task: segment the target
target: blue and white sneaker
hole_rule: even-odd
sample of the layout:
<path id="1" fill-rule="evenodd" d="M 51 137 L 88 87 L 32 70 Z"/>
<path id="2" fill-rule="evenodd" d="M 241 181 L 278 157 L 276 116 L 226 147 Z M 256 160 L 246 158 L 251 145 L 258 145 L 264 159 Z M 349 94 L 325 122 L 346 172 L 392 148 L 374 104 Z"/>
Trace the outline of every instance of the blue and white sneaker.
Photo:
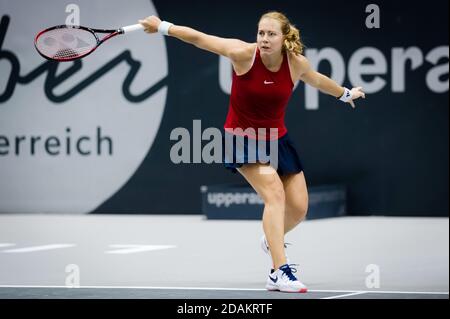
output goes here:
<path id="1" fill-rule="evenodd" d="M 307 293 L 307 288 L 304 284 L 300 282 L 294 274 L 298 270 L 292 267 L 294 265 L 285 264 L 277 270 L 270 274 L 266 284 L 266 289 L 270 291 L 275 291 L 295 293 Z"/>
<path id="2" fill-rule="evenodd" d="M 260 240 L 261 247 L 264 252 L 268 255 L 271 261 L 271 263 L 273 263 L 271 255 L 269 250 L 269 246 L 266 239 L 265 235 L 263 235 Z M 285 255 L 287 264 L 291 263 L 290 262 L 287 254 L 285 251 Z M 286 249 L 289 244 L 290 246 L 290 243 L 284 243 L 284 248 Z M 272 264 L 272 266 L 271 273 L 274 269 Z"/>

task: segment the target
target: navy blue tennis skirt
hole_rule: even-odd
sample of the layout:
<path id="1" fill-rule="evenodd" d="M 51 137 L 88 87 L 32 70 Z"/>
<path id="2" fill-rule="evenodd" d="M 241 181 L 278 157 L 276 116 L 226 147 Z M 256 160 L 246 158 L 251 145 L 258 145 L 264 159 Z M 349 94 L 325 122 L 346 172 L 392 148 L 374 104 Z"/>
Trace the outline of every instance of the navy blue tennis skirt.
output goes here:
<path id="1" fill-rule="evenodd" d="M 248 163 L 268 163 L 277 170 L 279 175 L 297 174 L 303 171 L 303 167 L 300 158 L 290 137 L 286 134 L 279 139 L 274 141 L 264 140 L 263 141 L 251 140 L 247 137 L 244 137 L 231 134 L 225 131 L 223 134 L 223 161 L 225 168 L 230 170 L 234 173 L 237 173 L 237 169 Z"/>

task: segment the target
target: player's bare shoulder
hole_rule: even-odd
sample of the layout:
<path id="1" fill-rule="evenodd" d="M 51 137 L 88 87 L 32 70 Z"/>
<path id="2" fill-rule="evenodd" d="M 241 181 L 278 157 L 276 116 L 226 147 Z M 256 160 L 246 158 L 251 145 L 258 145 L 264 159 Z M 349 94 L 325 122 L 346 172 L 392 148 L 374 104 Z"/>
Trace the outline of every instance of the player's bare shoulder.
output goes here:
<path id="1" fill-rule="evenodd" d="M 302 55 L 298 55 L 294 53 L 290 52 L 289 53 L 289 58 L 291 70 L 291 73 L 296 76 L 293 77 L 295 77 L 294 81 L 296 81 L 300 79 L 303 74 L 307 72 L 310 68 L 310 64 L 306 57 Z"/>
<path id="2" fill-rule="evenodd" d="M 256 47 L 256 43 L 249 43 L 241 41 L 230 51 L 230 53 L 229 57 L 232 61 L 237 62 L 244 62 L 244 63 L 252 60 L 253 58 Z"/>
<path id="3" fill-rule="evenodd" d="M 241 75 L 247 73 L 250 69 L 252 65 L 255 52 L 256 48 L 256 43 L 251 44 L 249 43 L 245 43 L 235 48 L 232 53 L 229 57 L 231 59 L 234 70 L 236 74 Z"/>

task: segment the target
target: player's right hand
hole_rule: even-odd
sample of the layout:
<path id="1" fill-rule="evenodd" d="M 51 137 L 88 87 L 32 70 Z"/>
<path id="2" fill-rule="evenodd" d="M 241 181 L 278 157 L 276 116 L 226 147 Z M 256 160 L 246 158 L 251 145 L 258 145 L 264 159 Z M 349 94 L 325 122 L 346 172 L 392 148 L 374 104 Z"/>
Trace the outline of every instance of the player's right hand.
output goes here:
<path id="1" fill-rule="evenodd" d="M 138 21 L 144 28 L 144 31 L 151 34 L 151 33 L 155 33 L 158 32 L 158 28 L 161 22 L 161 21 L 158 17 L 154 16 L 150 16 L 146 18 Z"/>

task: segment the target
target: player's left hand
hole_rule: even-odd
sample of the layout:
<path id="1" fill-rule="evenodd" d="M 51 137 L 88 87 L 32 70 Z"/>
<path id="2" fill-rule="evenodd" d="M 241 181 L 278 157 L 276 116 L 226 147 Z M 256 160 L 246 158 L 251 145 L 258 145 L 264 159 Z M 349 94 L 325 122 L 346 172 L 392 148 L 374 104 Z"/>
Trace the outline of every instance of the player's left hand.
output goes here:
<path id="1" fill-rule="evenodd" d="M 357 88 L 352 88 L 350 92 L 351 92 L 351 99 L 347 102 L 353 107 L 351 108 L 355 108 L 356 107 L 354 102 L 353 101 L 359 98 L 364 98 L 365 100 L 365 94 L 362 87 L 355 87 Z"/>

